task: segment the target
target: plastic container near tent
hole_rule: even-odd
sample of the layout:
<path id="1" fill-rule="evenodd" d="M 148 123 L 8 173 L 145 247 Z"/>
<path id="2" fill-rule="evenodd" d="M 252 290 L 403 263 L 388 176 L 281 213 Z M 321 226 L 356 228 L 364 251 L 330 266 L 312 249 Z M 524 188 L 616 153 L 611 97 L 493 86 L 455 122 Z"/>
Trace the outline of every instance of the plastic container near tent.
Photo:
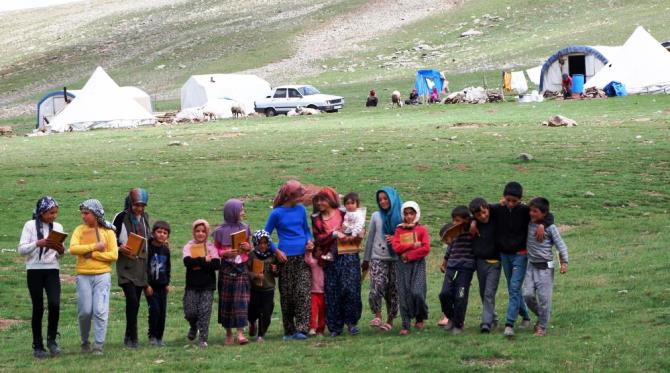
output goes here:
<path id="1" fill-rule="evenodd" d="M 430 69 L 421 69 L 416 72 L 415 88 L 420 96 L 429 96 L 435 86 L 439 92 L 443 91 L 442 90 L 442 83 L 440 73 L 438 70 Z"/>

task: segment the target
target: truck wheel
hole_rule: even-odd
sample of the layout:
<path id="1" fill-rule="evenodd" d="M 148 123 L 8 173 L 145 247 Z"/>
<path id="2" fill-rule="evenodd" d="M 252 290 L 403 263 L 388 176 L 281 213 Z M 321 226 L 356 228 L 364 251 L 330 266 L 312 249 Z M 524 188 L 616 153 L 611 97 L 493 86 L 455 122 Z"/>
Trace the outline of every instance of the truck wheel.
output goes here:
<path id="1" fill-rule="evenodd" d="M 307 108 L 314 109 L 318 109 L 318 108 L 317 106 L 312 104 L 313 105 L 308 105 Z"/>
<path id="2" fill-rule="evenodd" d="M 271 117 L 276 116 L 277 113 L 275 109 L 271 108 L 267 108 L 265 111 L 265 113 L 267 117 Z"/>

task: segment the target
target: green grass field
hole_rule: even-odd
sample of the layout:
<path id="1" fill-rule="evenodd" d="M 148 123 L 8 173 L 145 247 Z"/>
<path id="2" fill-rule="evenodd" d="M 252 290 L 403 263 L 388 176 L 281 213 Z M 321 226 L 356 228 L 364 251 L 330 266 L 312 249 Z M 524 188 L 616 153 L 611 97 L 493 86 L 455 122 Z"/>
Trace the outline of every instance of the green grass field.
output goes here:
<path id="1" fill-rule="evenodd" d="M 200 125 L 183 125 L 127 130 L 107 130 L 29 138 L 0 138 L 2 157 L 0 236 L 0 305 L 0 318 L 20 322 L 1 331 L 0 371 L 79 371 L 83 370 L 154 371 L 233 369 L 287 371 L 296 369 L 398 371 L 555 371 L 668 371 L 670 296 L 667 255 L 670 166 L 670 95 L 599 100 L 532 104 L 443 105 L 365 110 L 352 101 L 342 113 L 294 119 L 282 117 L 224 121 Z M 416 200 L 422 206 L 422 222 L 429 227 L 433 240 L 428 272 L 429 328 L 404 338 L 397 336 L 398 326 L 386 335 L 366 327 L 371 316 L 367 303 L 367 281 L 363 289 L 364 311 L 361 336 L 315 339 L 304 342 L 282 342 L 278 301 L 267 344 L 223 348 L 223 329 L 212 322 L 209 348 L 202 351 L 186 342 L 181 302 L 185 272 L 180 264 L 180 248 L 190 237 L 190 223 L 200 216 L 218 224 L 224 200 L 234 197 L 246 199 L 247 220 L 255 230 L 264 225 L 275 190 L 290 176 L 307 183 L 333 186 L 341 193 L 357 190 L 366 206 L 374 207 L 374 190 L 385 185 L 395 185 L 405 200 Z M 76 206 L 87 197 L 100 198 L 110 216 L 122 208 L 126 190 L 139 185 L 150 190 L 149 212 L 153 219 L 167 219 L 173 226 L 173 292 L 169 296 L 166 349 L 149 348 L 143 333 L 147 324 L 144 299 L 140 314 L 141 348 L 136 352 L 121 348 L 124 328 L 123 295 L 113 275 L 113 291 L 105 357 L 79 355 L 75 294 L 72 281 L 74 258 L 67 255 L 62 261 L 63 288 L 60 326 L 62 357 L 37 362 L 31 355 L 30 306 L 23 263 L 15 250 L 23 223 L 29 218 L 36 199 L 45 194 L 54 195 L 61 204 L 59 220 L 70 233 L 80 222 Z M 546 338 L 535 338 L 530 331 L 520 332 L 514 341 L 505 340 L 499 331 L 488 336 L 477 333 L 481 308 L 474 281 L 464 335 L 452 336 L 434 326 L 440 315 L 437 297 L 443 278 L 438 269 L 443 252 L 436 238 L 439 227 L 449 220 L 450 209 L 479 195 L 497 201 L 506 181 L 520 180 L 528 196 L 543 195 L 550 199 L 557 223 L 563 228 L 571 259 L 569 274 L 556 277 L 551 327 Z M 538 125 L 552 114 L 563 114 L 580 122 L 575 128 L 549 128 Z M 503 314 L 507 303 L 504 279 L 498 294 L 498 312 Z M 525 163 L 516 159 L 520 152 L 531 153 L 535 159 Z M 181 141 L 182 146 L 167 146 L 171 141 Z"/>

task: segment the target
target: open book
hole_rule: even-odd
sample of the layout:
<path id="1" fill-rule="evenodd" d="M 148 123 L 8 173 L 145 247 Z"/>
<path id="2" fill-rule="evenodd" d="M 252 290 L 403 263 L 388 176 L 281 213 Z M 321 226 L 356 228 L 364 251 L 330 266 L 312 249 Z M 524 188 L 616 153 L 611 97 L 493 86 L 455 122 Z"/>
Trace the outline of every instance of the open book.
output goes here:
<path id="1" fill-rule="evenodd" d="M 146 239 L 143 237 L 134 233 L 130 233 L 128 236 L 128 239 L 125 245 L 125 246 L 129 248 L 133 256 L 137 256 L 141 250 L 143 246 Z"/>

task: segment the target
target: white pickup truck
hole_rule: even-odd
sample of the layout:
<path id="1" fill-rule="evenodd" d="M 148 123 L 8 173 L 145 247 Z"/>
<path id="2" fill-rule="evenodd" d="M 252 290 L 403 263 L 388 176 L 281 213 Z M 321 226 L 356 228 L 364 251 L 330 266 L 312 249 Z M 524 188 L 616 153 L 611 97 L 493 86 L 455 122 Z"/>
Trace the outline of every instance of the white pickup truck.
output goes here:
<path id="1" fill-rule="evenodd" d="M 264 99 L 255 101 L 255 108 L 256 112 L 263 113 L 267 116 L 274 116 L 280 113 L 285 114 L 299 106 L 309 108 L 316 109 L 327 112 L 336 112 L 344 107 L 344 97 L 322 94 L 315 88 L 309 85 L 286 85 L 274 88 L 269 96 Z"/>

